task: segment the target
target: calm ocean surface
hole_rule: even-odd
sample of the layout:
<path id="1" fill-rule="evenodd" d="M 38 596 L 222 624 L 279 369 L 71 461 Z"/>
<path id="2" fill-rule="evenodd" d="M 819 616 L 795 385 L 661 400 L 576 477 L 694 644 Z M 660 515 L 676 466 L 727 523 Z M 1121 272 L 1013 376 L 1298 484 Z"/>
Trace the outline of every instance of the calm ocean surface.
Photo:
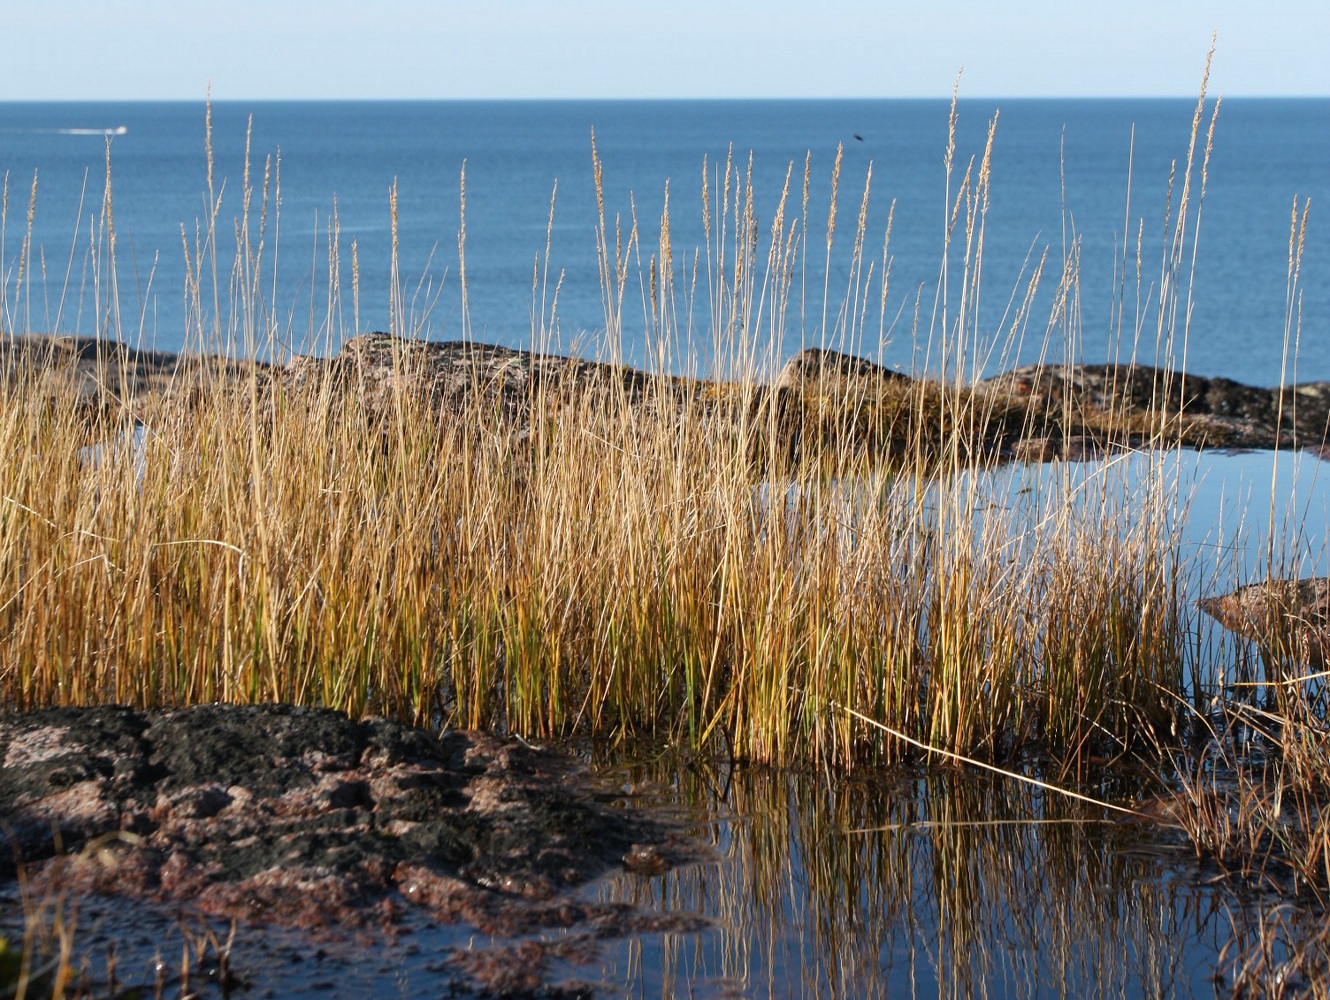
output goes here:
<path id="1" fill-rule="evenodd" d="M 312 103 L 216 104 L 213 109 L 214 182 L 222 193 L 217 232 L 223 327 L 245 170 L 246 123 L 252 114 L 251 173 L 255 237 L 265 158 L 280 152 L 280 227 L 269 218 L 263 262 L 263 299 L 280 341 L 299 351 L 331 334 L 334 344 L 356 328 L 350 246 L 357 243 L 360 330 L 388 328 L 391 248 L 390 188 L 396 182 L 401 281 L 413 326 L 434 340 L 463 335 L 458 256 L 460 171 L 466 168 L 466 271 L 472 336 L 519 347 L 533 339 L 533 264 L 544 254 L 551 197 L 557 185 L 547 298 L 563 270 L 553 347 L 595 353 L 605 325 L 595 253 L 596 204 L 591 155 L 592 128 L 604 163 L 607 226 L 637 210 L 644 265 L 656 249 L 667 181 L 677 288 L 689 289 L 692 249 L 704 245 L 701 192 L 705 161 L 713 197 L 721 186 L 727 149 L 752 170 L 762 253 L 790 163 L 797 204 L 806 152 L 812 155 L 805 309 L 791 311 L 776 359 L 820 340 L 826 219 L 836 148 L 845 144 L 828 314 L 833 320 L 842 301 L 866 171 L 873 169 L 866 242 L 870 259 L 879 260 L 889 207 L 895 202 L 886 342 L 879 344 L 878 292 L 872 292 L 870 335 L 854 350 L 910 370 L 935 366 L 926 337 L 942 258 L 948 104 L 940 101 Z M 1194 100 L 960 101 L 953 197 L 968 157 L 981 155 L 989 119 L 999 110 L 983 258 L 979 333 L 1000 347 L 1009 300 L 1045 247 L 1051 253 L 1024 341 L 986 369 L 1039 356 L 1064 250 L 1080 238 L 1079 320 L 1054 326 L 1047 351 L 1097 361 L 1131 353 L 1137 232 L 1143 233 L 1141 360 L 1153 361 L 1171 163 L 1185 164 Z M 109 133 L 121 336 L 161 348 L 180 348 L 186 326 L 184 231 L 191 246 L 206 216 L 205 108 L 197 103 L 0 103 L 0 171 L 7 175 L 8 203 L 3 247 L 4 327 L 91 333 L 105 315 L 109 284 L 99 224 Z M 1196 247 L 1187 370 L 1270 385 L 1280 381 L 1293 198 L 1313 200 L 1300 281 L 1302 344 L 1293 380 L 1330 379 L 1330 154 L 1330 100 L 1226 100 L 1221 108 Z M 642 295 L 634 271 L 624 311 L 624 356 L 644 363 Z M 339 227 L 341 312 L 329 319 L 329 228 L 335 211 Z M 16 288 L 34 172 L 38 178 L 32 241 L 42 254 Z M 1126 232 L 1129 265 L 1125 346 L 1119 348 L 1114 301 Z M 707 331 L 710 315 L 704 275 L 693 305 L 692 330 Z M 685 351 L 705 367 L 711 336 L 697 331 Z M 204 323 L 213 326 L 211 284 Z"/>

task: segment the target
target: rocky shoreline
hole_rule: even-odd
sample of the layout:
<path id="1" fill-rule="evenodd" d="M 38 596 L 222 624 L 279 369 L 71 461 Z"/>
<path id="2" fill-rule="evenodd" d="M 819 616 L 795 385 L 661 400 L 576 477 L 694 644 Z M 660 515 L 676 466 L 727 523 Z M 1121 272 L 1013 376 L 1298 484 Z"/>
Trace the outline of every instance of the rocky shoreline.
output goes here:
<path id="1" fill-rule="evenodd" d="M 204 387 L 252 383 L 263 399 L 282 392 L 289 398 L 324 387 L 355 393 L 369 410 L 382 410 L 406 392 L 442 416 L 481 412 L 518 425 L 530 414 L 532 401 L 624 400 L 632 407 L 722 415 L 776 435 L 774 452 L 795 455 L 813 438 L 874 457 L 904 454 L 945 434 L 948 421 L 965 412 L 967 458 L 1027 461 L 1093 458 L 1109 450 L 1163 444 L 1232 449 L 1325 448 L 1330 420 L 1330 381 L 1266 388 L 1132 364 L 1023 366 L 967 386 L 914 378 L 851 355 L 809 348 L 789 360 L 772 382 L 714 382 L 652 374 L 625 366 L 470 342 L 425 342 L 369 332 L 349 339 L 333 356 L 294 356 L 284 366 L 215 356 L 148 351 L 86 338 L 30 336 L 0 339 L 0 375 L 12 382 L 43 366 L 64 380 L 46 395 L 64 392 L 91 415 L 122 416 L 149 423 L 165 404 L 171 412 L 196 404 Z"/>
<path id="2" fill-rule="evenodd" d="M 0 890 L 21 880 L 35 894 L 109 897 L 193 909 L 210 918 L 293 929 L 314 936 L 358 932 L 394 935 L 416 919 L 468 926 L 507 944 L 455 956 L 454 971 L 466 990 L 513 996 L 551 995 L 551 965 L 595 957 L 598 942 L 648 933 L 690 933 L 707 925 L 700 917 L 593 900 L 585 889 L 610 872 L 648 879 L 709 857 L 699 835 L 679 818 L 627 807 L 625 789 L 603 786 L 573 758 L 481 732 L 427 732 L 382 719 L 353 720 L 334 711 L 285 705 L 206 705 L 167 712 L 116 707 L 63 708 L 0 716 Z M 1091 459 L 1114 449 L 1181 445 L 1199 448 L 1306 448 L 1323 455 L 1330 416 L 1330 382 L 1267 389 L 1135 365 L 1024 366 L 966 387 L 913 378 L 850 355 L 811 349 L 794 356 L 771 381 L 712 382 L 653 374 L 618 365 L 471 343 L 430 343 L 365 333 L 329 357 L 296 356 L 283 366 L 211 356 L 144 351 L 88 339 L 48 337 L 0 338 L 0 391 L 21 408 L 72 407 L 87 423 L 91 443 L 118 427 L 186 417 L 216 390 L 264 408 L 329 398 L 364 409 L 373 433 L 409 398 L 414 412 L 445 420 L 491 421 L 521 438 L 538 407 L 601 405 L 757 432 L 754 453 L 798 458 L 812 442 L 843 455 L 886 460 L 952 447 L 966 460 L 1041 461 Z M 1270 581 L 1200 603 L 1203 610 L 1260 645 L 1263 654 L 1321 666 L 1329 655 L 1330 583 Z"/>
<path id="3" fill-rule="evenodd" d="M 690 932 L 707 924 L 700 918 L 589 901 L 576 891 L 611 870 L 650 877 L 709 856 L 685 824 L 652 811 L 623 808 L 624 791 L 601 785 L 569 756 L 482 733 L 449 731 L 436 735 L 383 719 L 356 721 L 330 710 L 279 705 L 209 705 L 171 711 L 144 712 L 122 707 L 60 708 L 0 717 L 0 885 L 23 875 L 31 893 L 111 896 L 187 907 L 207 917 L 297 929 L 316 937 L 362 931 L 392 934 L 409 916 L 470 925 L 483 934 L 519 939 L 550 928 L 563 932 L 548 956 L 528 944 L 521 968 L 475 954 L 458 956 L 458 974 L 479 987 L 524 996 L 543 987 L 545 960 L 579 950 L 594 955 L 596 941 L 649 932 Z"/>

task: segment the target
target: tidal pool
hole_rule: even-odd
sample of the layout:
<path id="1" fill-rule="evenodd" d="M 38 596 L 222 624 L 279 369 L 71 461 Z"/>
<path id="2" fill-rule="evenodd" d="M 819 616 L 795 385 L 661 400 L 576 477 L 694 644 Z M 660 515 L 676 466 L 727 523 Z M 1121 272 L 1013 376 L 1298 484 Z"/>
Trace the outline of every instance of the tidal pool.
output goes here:
<path id="1" fill-rule="evenodd" d="M 1257 887 L 1236 885 L 1196 858 L 1180 837 L 1146 824 L 1105 819 L 1103 812 L 1001 777 L 950 768 L 910 768 L 845 776 L 739 767 L 665 757 L 654 762 L 608 769 L 634 804 L 686 811 L 714 849 L 714 859 L 651 878 L 622 872 L 583 889 L 584 896 L 703 916 L 710 925 L 696 933 L 581 941 L 571 951 L 578 960 L 533 957 L 530 942 L 558 943 L 561 931 L 515 940 L 489 938 L 463 926 L 437 926 L 420 919 L 396 936 L 307 935 L 242 925 L 236 929 L 228 963 L 234 985 L 224 989 L 215 956 L 231 931 L 183 912 L 93 898 L 77 904 L 77 945 L 95 979 L 105 982 L 106 948 L 114 945 L 120 983 L 163 984 L 165 996 L 183 996 L 181 965 L 189 964 L 189 989 L 216 996 L 466 997 L 482 995 L 456 959 L 500 966 L 545 961 L 544 988 L 517 996 L 700 997 L 1208 997 L 1225 994 L 1232 960 L 1254 946 L 1257 925 L 1276 901 Z M 1107 799 L 1137 799 L 1154 781 L 1106 769 L 1097 781 L 1066 784 Z"/>

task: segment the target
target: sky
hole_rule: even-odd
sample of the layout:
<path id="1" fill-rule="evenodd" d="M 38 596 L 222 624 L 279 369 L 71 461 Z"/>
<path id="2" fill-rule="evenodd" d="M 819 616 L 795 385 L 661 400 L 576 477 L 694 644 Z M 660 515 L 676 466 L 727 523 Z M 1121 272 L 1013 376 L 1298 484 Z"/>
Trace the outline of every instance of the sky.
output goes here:
<path id="1" fill-rule="evenodd" d="M 961 69 L 961 93 L 973 97 L 1064 96 L 1195 96 L 1213 32 L 1218 38 L 1210 92 L 1229 96 L 1330 96 L 1330 4 L 1323 0 L 1018 0 L 738 0 L 583 0 L 0 0 L 0 100 L 201 99 L 210 92 L 215 100 L 791 97 L 947 97 Z"/>

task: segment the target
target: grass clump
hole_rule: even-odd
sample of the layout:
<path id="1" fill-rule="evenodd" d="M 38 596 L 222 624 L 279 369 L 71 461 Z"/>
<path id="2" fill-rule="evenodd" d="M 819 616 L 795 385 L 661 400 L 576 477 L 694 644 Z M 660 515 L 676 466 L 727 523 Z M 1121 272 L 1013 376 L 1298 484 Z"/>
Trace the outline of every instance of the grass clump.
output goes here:
<path id="1" fill-rule="evenodd" d="M 0 702 L 11 708 L 108 700 L 144 705 L 281 700 L 391 715 L 420 724 L 490 727 L 535 737 L 655 735 L 762 761 L 850 764 L 911 754 L 908 743 L 856 722 L 848 708 L 939 750 L 999 758 L 1039 745 L 1067 758 L 1155 744 L 1197 694 L 1185 667 L 1193 626 L 1177 526 L 1183 501 L 1163 462 L 1132 486 L 1125 461 L 1105 461 L 1088 480 L 1052 484 L 1031 508 L 997 470 L 1003 445 L 1032 427 L 1032 404 L 976 383 L 966 364 L 1025 336 L 1046 260 L 1033 270 L 996 336 L 979 323 L 984 227 L 991 191 L 994 120 L 984 150 L 953 177 L 955 141 L 947 148 L 948 212 L 932 319 L 910 332 L 941 364 L 935 380 L 908 379 L 827 351 L 772 383 L 771 353 L 794 321 L 821 314 L 818 343 L 849 352 L 887 336 L 890 223 L 879 261 L 866 250 L 870 169 L 851 241 L 844 301 L 830 288 L 841 169 L 835 158 L 825 239 L 811 209 L 811 158 L 799 190 L 792 166 L 768 233 L 757 228 L 751 174 L 730 158 L 701 191 L 707 243 L 690 261 L 671 244 L 668 200 L 658 248 L 643 246 L 636 218 L 597 220 L 606 365 L 542 359 L 556 305 L 545 306 L 550 261 L 536 261 L 531 355 L 466 347 L 461 379 L 441 386 L 409 337 L 393 340 L 376 376 L 344 358 L 283 368 L 200 359 L 146 383 L 126 361 L 113 297 L 77 368 L 13 348 L 0 400 L 0 577 Z M 216 262 L 217 202 L 209 163 L 210 216 L 188 254 L 192 344 L 284 357 L 272 290 L 261 284 L 279 186 L 243 191 L 234 263 Z M 1165 452 L 1183 440 L 1177 424 L 1039 397 L 1061 430 Z M 1195 216 L 1190 157 L 1157 305 L 1161 336 L 1172 338 Z M 710 340 L 713 366 L 706 379 L 630 373 L 614 365 L 637 295 L 648 352 L 662 372 L 686 368 L 687 344 Z M 1045 329 L 1075 343 L 1077 253 L 1068 249 Z M 339 342 L 341 253 L 330 229 L 328 341 Z M 802 275 L 805 259 L 827 256 L 821 303 Z M 19 286 L 6 294 L 7 326 L 31 312 Z M 413 333 L 400 291 L 394 289 L 393 335 Z M 100 223 L 114 247 L 109 185 Z"/>
<path id="2" fill-rule="evenodd" d="M 706 198 L 716 232 L 733 231 L 738 260 L 716 251 L 714 339 L 731 377 L 723 381 L 597 375 L 530 380 L 497 397 L 478 373 L 447 405 L 422 390 L 407 341 L 375 395 L 352 370 L 330 365 L 299 383 L 273 369 L 196 364 L 156 390 L 135 392 L 114 363 L 78 394 L 61 366 L 39 361 L 10 375 L 0 392 L 0 439 L 14 460 L 0 467 L 0 580 L 0 699 L 13 708 L 106 700 L 146 705 L 282 700 L 394 715 L 420 724 L 492 727 L 539 737 L 651 733 L 700 745 L 719 739 L 737 756 L 779 762 L 892 759 L 908 749 L 856 724 L 838 708 L 845 705 L 938 748 L 999 758 L 1036 743 L 1073 756 L 1104 744 L 1121 751 L 1169 726 L 1186 686 L 1181 651 L 1188 638 L 1176 541 L 1164 490 L 1117 494 L 1111 462 L 1094 485 L 1054 492 L 1034 527 L 1017 522 L 992 482 L 991 427 L 1028 419 L 1027 413 L 957 381 L 842 378 L 822 365 L 796 385 L 770 388 L 757 363 L 759 334 L 778 340 L 784 313 L 768 311 L 753 289 L 773 284 L 770 302 L 789 299 L 787 259 L 802 248 L 798 219 L 774 226 L 765 272 L 748 195 L 728 179 L 720 210 Z M 967 174 L 953 224 L 977 244 L 987 203 L 989 143 L 972 188 Z M 669 345 L 687 332 L 669 327 L 671 282 L 652 258 L 651 343 Z M 628 252 L 604 245 L 608 328 L 622 328 Z M 942 336 L 967 338 L 975 321 L 963 303 Z M 867 323 L 861 312 L 827 334 L 853 344 Z M 861 212 L 853 267 L 864 266 Z M 98 414 L 127 411 L 136 425 Z"/>
<path id="3" fill-rule="evenodd" d="M 853 726 L 837 708 L 846 705 L 942 749 L 1000 757 L 1037 742 L 1074 754 L 1108 740 L 1119 750 L 1168 725 L 1185 681 L 1180 650 L 1186 638 L 1164 496 L 1101 496 L 1059 495 L 1036 529 L 1016 522 L 969 458 L 939 471 L 937 452 L 920 447 L 903 462 L 875 464 L 829 437 L 806 436 L 787 478 L 757 478 L 751 452 L 764 432 L 761 410 L 719 407 L 695 394 L 653 407 L 622 393 L 531 392 L 514 420 L 477 392 L 460 411 L 439 411 L 424 394 L 402 390 L 376 405 L 324 377 L 298 388 L 257 370 L 238 388 L 201 370 L 183 408 L 169 395 L 145 404 L 143 426 L 89 422 L 67 395 L 46 388 L 44 368 L 0 392 L 1 438 L 23 460 L 0 469 L 0 569 L 12 595 L 0 609 L 4 697 L 14 707 L 109 701 L 149 705 L 281 700 L 393 715 L 415 722 L 498 728 L 538 737 L 651 733 L 700 745 L 719 738 L 739 757 L 785 762 L 820 760 L 846 764 L 903 750 Z M 32 398 L 53 400 L 36 423 L 26 418 Z"/>

